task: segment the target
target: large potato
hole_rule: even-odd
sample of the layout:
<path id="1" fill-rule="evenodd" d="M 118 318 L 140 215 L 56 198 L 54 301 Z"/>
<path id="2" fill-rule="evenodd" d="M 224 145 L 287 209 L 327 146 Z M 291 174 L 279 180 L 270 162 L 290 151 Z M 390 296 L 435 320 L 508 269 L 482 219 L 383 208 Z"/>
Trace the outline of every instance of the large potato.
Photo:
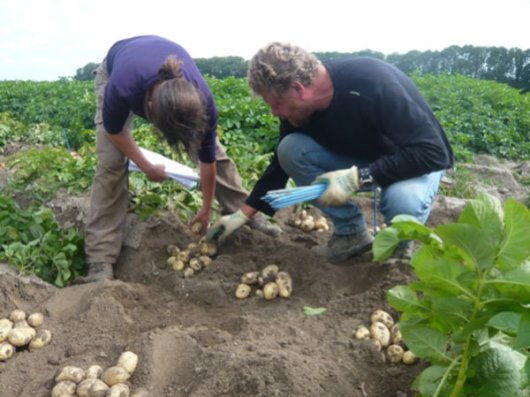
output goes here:
<path id="1" fill-rule="evenodd" d="M 109 386 L 112 386 L 116 384 L 126 382 L 130 375 L 127 370 L 119 366 L 114 366 L 108 368 L 102 373 L 101 378 L 102 381 Z"/>
<path id="2" fill-rule="evenodd" d="M 75 395 L 77 386 L 75 382 L 69 381 L 59 381 L 53 388 L 51 393 L 51 397 L 66 397 L 73 396 Z"/>
<path id="3" fill-rule="evenodd" d="M 7 342 L 3 342 L 1 343 L 0 344 L 0 361 L 5 361 L 12 357 L 15 353 L 15 347 L 9 343 Z"/>
<path id="4" fill-rule="evenodd" d="M 55 382 L 66 381 L 70 381 L 76 383 L 80 383 L 85 377 L 85 372 L 82 368 L 74 366 L 66 366 L 62 368 L 62 369 L 55 378 Z"/>
<path id="5" fill-rule="evenodd" d="M 8 335 L 8 341 L 14 346 L 19 347 L 28 345 L 32 339 L 36 334 L 36 330 L 28 326 L 27 327 L 21 326 L 23 327 L 16 327 L 12 328 Z"/>
<path id="6" fill-rule="evenodd" d="M 274 282 L 268 282 L 263 288 L 263 297 L 267 300 L 271 300 L 277 297 L 278 295 L 278 285 Z"/>
<path id="7" fill-rule="evenodd" d="M 275 282 L 278 286 L 278 293 L 280 297 L 286 298 L 290 297 L 290 296 L 292 292 L 292 279 L 290 275 L 286 272 L 285 271 L 281 271 L 277 274 Z"/>
<path id="8" fill-rule="evenodd" d="M 371 317 L 371 321 L 372 323 L 376 322 L 380 322 L 384 324 L 387 328 L 390 328 L 394 323 L 392 316 L 388 313 L 382 310 L 377 310 L 372 313 Z"/>
<path id="9" fill-rule="evenodd" d="M 138 362 L 138 357 L 134 352 L 130 351 L 124 351 L 120 356 L 117 363 L 117 366 L 124 368 L 129 374 L 129 375 L 133 373 L 135 370 L 137 366 Z"/>
<path id="10" fill-rule="evenodd" d="M 13 327 L 13 322 L 10 320 L 5 318 L 1 318 L 3 319 L 0 319 L 0 342 L 2 342 L 8 338 L 9 333 Z"/>
<path id="11" fill-rule="evenodd" d="M 51 342 L 52 338 L 52 334 L 49 330 L 45 329 L 39 329 L 34 338 L 30 341 L 29 346 L 30 350 L 41 348 L 46 346 Z"/>
<path id="12" fill-rule="evenodd" d="M 130 390 L 127 384 L 121 383 L 114 385 L 110 388 L 105 397 L 129 397 L 130 395 Z"/>
<path id="13" fill-rule="evenodd" d="M 370 326 L 370 331 L 372 339 L 379 342 L 381 346 L 381 347 L 385 347 L 389 345 L 390 339 L 390 332 L 388 328 L 381 322 L 375 321 L 377 322 L 372 323 L 371 328 Z"/>

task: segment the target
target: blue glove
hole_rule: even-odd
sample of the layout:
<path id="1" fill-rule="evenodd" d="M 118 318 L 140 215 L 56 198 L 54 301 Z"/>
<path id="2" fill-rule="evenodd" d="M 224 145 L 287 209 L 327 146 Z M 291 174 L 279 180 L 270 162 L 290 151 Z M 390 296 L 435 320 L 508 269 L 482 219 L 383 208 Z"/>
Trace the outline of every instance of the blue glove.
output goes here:
<path id="1" fill-rule="evenodd" d="M 250 220 L 240 209 L 234 213 L 229 215 L 226 215 L 218 219 L 212 227 L 208 231 L 206 235 L 207 240 L 216 240 L 221 244 L 224 240 Z"/>
<path id="2" fill-rule="evenodd" d="M 359 174 L 357 166 L 350 167 L 351 168 L 324 173 L 316 178 L 313 184 L 322 183 L 326 185 L 326 189 L 317 201 L 322 204 L 328 206 L 339 206 L 344 204 L 351 199 L 352 195 L 359 190 Z"/>

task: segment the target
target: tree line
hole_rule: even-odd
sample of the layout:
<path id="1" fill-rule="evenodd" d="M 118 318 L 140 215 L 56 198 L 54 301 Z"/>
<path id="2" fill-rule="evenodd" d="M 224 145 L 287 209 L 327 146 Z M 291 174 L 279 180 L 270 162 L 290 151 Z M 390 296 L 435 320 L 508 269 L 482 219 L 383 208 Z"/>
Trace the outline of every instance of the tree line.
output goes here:
<path id="1" fill-rule="evenodd" d="M 316 56 L 323 61 L 333 60 L 359 56 L 369 56 L 381 59 L 393 64 L 409 75 L 413 73 L 426 74 L 446 74 L 453 75 L 458 74 L 479 79 L 491 80 L 507 84 L 524 92 L 530 91 L 530 49 L 524 50 L 518 48 L 490 47 L 478 47 L 468 45 L 464 46 L 451 46 L 440 51 L 410 51 L 404 54 L 393 53 L 388 55 L 370 50 L 349 53 L 335 52 L 315 52 Z M 232 76 L 238 78 L 246 77 L 248 61 L 239 56 L 230 56 L 226 57 L 196 58 L 195 61 L 202 73 L 221 79 Z M 92 80 L 98 63 L 89 63 L 76 71 L 75 80 Z"/>

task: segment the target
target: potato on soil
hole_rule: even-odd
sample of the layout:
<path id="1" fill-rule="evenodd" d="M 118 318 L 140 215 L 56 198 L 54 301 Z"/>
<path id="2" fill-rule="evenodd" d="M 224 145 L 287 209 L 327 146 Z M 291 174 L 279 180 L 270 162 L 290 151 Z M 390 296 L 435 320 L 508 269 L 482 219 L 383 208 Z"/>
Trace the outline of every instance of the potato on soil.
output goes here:
<path id="1" fill-rule="evenodd" d="M 28 345 L 32 339 L 36 334 L 36 330 L 28 326 L 26 327 L 16 327 L 12 328 L 8 335 L 8 341 L 14 346 L 19 347 Z"/>
<path id="2" fill-rule="evenodd" d="M 241 283 L 247 284 L 248 285 L 252 285 L 257 283 L 258 282 L 258 278 L 260 274 L 258 271 L 251 271 L 253 272 L 248 272 L 242 275 L 241 278 Z"/>
<path id="3" fill-rule="evenodd" d="M 392 344 L 401 344 L 402 342 L 402 336 L 399 323 L 396 323 L 390 327 L 391 341 Z"/>
<path id="4" fill-rule="evenodd" d="M 85 377 L 85 372 L 82 368 L 74 366 L 64 366 L 55 379 L 56 382 L 65 381 L 71 381 L 77 384 L 82 381 Z"/>
<path id="5" fill-rule="evenodd" d="M 4 342 L 0 343 L 0 361 L 5 361 L 7 360 L 13 356 L 15 352 L 15 348 L 14 346 L 7 342 Z"/>
<path id="6" fill-rule="evenodd" d="M 127 370 L 119 366 L 114 366 L 108 368 L 102 373 L 101 378 L 102 381 L 109 386 L 112 386 L 116 384 L 126 382 L 130 375 Z"/>
<path id="7" fill-rule="evenodd" d="M 280 297 L 286 298 L 290 297 L 290 296 L 292 292 L 292 279 L 290 275 L 286 272 L 285 271 L 281 271 L 277 274 L 275 282 L 278 286 L 278 293 Z"/>
<path id="8" fill-rule="evenodd" d="M 135 370 L 137 366 L 138 362 L 138 357 L 134 352 L 130 351 L 124 351 L 120 356 L 117 363 L 117 366 L 124 368 L 129 374 L 132 374 Z"/>
<path id="9" fill-rule="evenodd" d="M 89 391 L 89 396 L 92 397 L 106 397 L 109 390 L 109 386 L 99 379 L 94 379 L 94 381 Z"/>
<path id="10" fill-rule="evenodd" d="M 82 380 L 77 386 L 76 392 L 77 396 L 82 397 L 92 397 L 89 393 L 92 386 L 94 384 L 97 379 L 95 378 L 89 378 Z"/>
<path id="11" fill-rule="evenodd" d="M 388 347 L 386 352 L 388 358 L 391 363 L 398 363 L 402 361 L 403 356 L 404 352 L 403 348 L 399 345 L 395 344 L 393 344 Z"/>
<path id="12" fill-rule="evenodd" d="M 243 283 L 240 283 L 235 292 L 235 294 L 236 298 L 240 299 L 244 299 L 248 297 L 251 291 L 251 287 L 247 284 Z"/>
<path id="13" fill-rule="evenodd" d="M 195 271 L 197 272 L 201 270 L 202 270 L 202 265 L 198 258 L 191 258 L 189 262 L 189 266 Z"/>
<path id="14" fill-rule="evenodd" d="M 51 393 L 51 397 L 63 397 L 74 396 L 76 392 L 77 385 L 75 382 L 66 380 L 64 381 L 59 381 L 53 388 Z"/>
<path id="15" fill-rule="evenodd" d="M 0 342 L 2 342 L 8 338 L 9 333 L 13 327 L 13 322 L 10 320 L 6 318 L 2 318 L 1 320 L 0 318 Z"/>
<path id="16" fill-rule="evenodd" d="M 267 300 L 271 300 L 277 297 L 278 295 L 278 285 L 274 282 L 268 282 L 263 288 L 263 297 Z"/>
<path id="17" fill-rule="evenodd" d="M 14 309 L 10 314 L 9 319 L 14 323 L 21 321 L 26 319 L 26 313 L 22 310 L 18 309 Z"/>
<path id="18" fill-rule="evenodd" d="M 355 332 L 355 338 L 359 340 L 369 340 L 371 335 L 370 336 L 370 332 L 366 326 L 362 325 L 360 326 L 359 326 Z"/>
<path id="19" fill-rule="evenodd" d="M 92 365 L 86 370 L 85 377 L 87 379 L 99 379 L 103 371 L 102 367 L 98 365 Z"/>
<path id="20" fill-rule="evenodd" d="M 192 258 L 196 256 L 196 255 L 200 253 L 200 249 L 198 244 L 196 243 L 189 243 L 186 249 L 189 253 L 190 258 Z"/>
<path id="21" fill-rule="evenodd" d="M 377 310 L 372 313 L 371 317 L 371 321 L 372 323 L 376 322 L 380 322 L 384 324 L 387 328 L 390 328 L 394 323 L 394 321 L 391 315 L 385 311 L 381 310 Z"/>
<path id="22" fill-rule="evenodd" d="M 202 224 L 199 222 L 197 222 L 191 225 L 191 230 L 193 234 L 199 235 L 202 231 Z"/>
<path id="23" fill-rule="evenodd" d="M 189 251 L 186 250 L 180 251 L 176 258 L 186 264 L 188 263 L 190 258 L 190 254 Z"/>
<path id="24" fill-rule="evenodd" d="M 407 351 L 405 351 L 403 355 L 402 360 L 404 364 L 410 365 L 414 364 L 417 360 L 417 358 L 413 352 L 409 350 Z"/>
<path id="25" fill-rule="evenodd" d="M 390 339 L 390 332 L 386 326 L 381 322 L 375 321 L 377 322 L 372 323 L 370 330 L 371 336 L 373 340 L 379 341 L 379 342 L 383 348 L 389 345 Z"/>
<path id="26" fill-rule="evenodd" d="M 38 327 L 42 325 L 44 321 L 44 317 L 42 313 L 40 313 L 36 312 L 29 315 L 27 319 L 28 324 L 33 327 Z"/>
<path id="27" fill-rule="evenodd" d="M 258 278 L 258 282 L 260 286 L 263 286 L 270 282 L 273 282 L 276 278 L 277 275 L 279 271 L 279 267 L 275 264 L 271 264 L 262 269 L 262 270 Z"/>
<path id="28" fill-rule="evenodd" d="M 211 242 L 207 242 L 205 241 L 201 243 L 200 242 L 199 249 L 200 253 L 207 256 L 212 257 L 216 255 L 218 250 L 216 244 Z"/>
<path id="29" fill-rule="evenodd" d="M 177 271 L 181 271 L 184 270 L 185 266 L 185 264 L 184 262 L 180 260 L 176 260 L 173 264 L 172 266 L 173 270 Z"/>
<path id="30" fill-rule="evenodd" d="M 173 244 L 169 244 L 167 248 L 167 254 L 170 256 L 177 256 L 180 251 L 179 247 Z"/>
<path id="31" fill-rule="evenodd" d="M 41 348 L 46 346 L 51 343 L 52 337 L 52 332 L 46 329 L 39 329 L 36 334 L 30 342 L 29 345 L 29 349 L 32 350 Z"/>
<path id="32" fill-rule="evenodd" d="M 118 383 L 120 384 L 113 385 L 109 390 L 105 396 L 106 397 L 129 397 L 130 395 L 130 390 L 127 384 L 123 383 Z"/>
<path id="33" fill-rule="evenodd" d="M 212 259 L 209 257 L 205 255 L 202 255 L 198 257 L 198 258 L 202 265 L 202 267 L 207 267 L 212 263 Z"/>
<path id="34" fill-rule="evenodd" d="M 183 272 L 183 276 L 186 278 L 188 278 L 192 277 L 195 273 L 194 269 L 190 267 L 186 267 Z"/>

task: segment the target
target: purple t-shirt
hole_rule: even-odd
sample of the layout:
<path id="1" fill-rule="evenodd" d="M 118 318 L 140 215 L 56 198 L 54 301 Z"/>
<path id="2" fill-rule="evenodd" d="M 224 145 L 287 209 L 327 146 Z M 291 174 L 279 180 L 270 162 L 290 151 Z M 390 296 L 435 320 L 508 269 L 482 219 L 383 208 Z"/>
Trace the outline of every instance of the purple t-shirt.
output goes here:
<path id="1" fill-rule="evenodd" d="M 121 132 L 124 126 L 130 111 L 141 117 L 146 118 L 144 107 L 144 99 L 148 89 L 158 80 L 158 72 L 167 56 L 174 55 L 183 62 L 182 69 L 184 77 L 198 87 L 206 101 L 210 128 L 206 133 L 199 151 L 198 156 L 201 162 L 210 163 L 215 162 L 215 146 L 218 115 L 212 94 L 203 76 L 186 50 L 179 45 L 161 37 L 149 35 L 135 37 L 119 41 L 111 47 L 106 57 L 109 79 L 106 87 L 103 108 L 103 124 L 108 133 L 115 134 Z"/>

